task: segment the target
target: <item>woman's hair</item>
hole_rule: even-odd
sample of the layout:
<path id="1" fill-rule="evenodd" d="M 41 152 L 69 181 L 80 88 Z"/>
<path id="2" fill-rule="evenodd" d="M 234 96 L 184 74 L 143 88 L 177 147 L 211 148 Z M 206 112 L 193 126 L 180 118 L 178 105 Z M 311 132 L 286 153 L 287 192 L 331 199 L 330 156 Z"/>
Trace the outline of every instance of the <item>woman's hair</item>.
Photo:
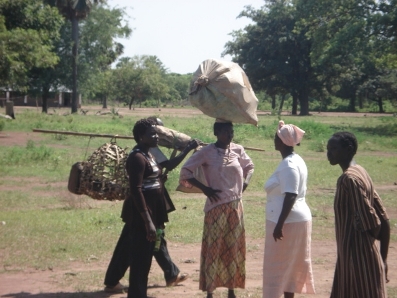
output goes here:
<path id="1" fill-rule="evenodd" d="M 357 140 L 354 134 L 349 132 L 344 131 L 342 132 L 338 132 L 333 134 L 332 137 L 333 138 L 337 140 L 343 148 L 347 148 L 348 146 L 352 146 L 353 150 L 352 152 L 353 156 L 356 154 L 358 147 L 358 145 Z"/>
<path id="2" fill-rule="evenodd" d="M 233 123 L 231 122 L 215 122 L 213 126 L 214 134 L 215 136 L 217 132 L 227 127 L 233 127 Z"/>
<path id="3" fill-rule="evenodd" d="M 143 118 L 145 119 L 138 120 L 135 124 L 132 131 L 133 132 L 133 136 L 135 140 L 138 143 L 140 141 L 140 137 L 144 135 L 147 129 L 157 124 L 153 120 L 148 118 Z"/>

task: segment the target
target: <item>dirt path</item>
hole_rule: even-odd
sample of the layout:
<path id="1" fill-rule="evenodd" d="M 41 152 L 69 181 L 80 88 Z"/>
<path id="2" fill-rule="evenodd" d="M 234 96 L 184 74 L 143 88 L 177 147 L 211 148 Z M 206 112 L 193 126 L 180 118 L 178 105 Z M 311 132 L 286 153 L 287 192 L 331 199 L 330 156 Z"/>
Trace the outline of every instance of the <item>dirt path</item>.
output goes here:
<path id="1" fill-rule="evenodd" d="M 103 275 L 106 270 L 107 263 L 92 266 L 74 265 L 66 270 L 40 271 L 32 269 L 14 273 L 1 274 L 0 297 L 16 297 L 47 298 L 51 297 L 68 298 L 87 297 L 91 298 L 98 297 L 126 298 L 126 294 L 118 294 L 110 295 L 103 292 L 102 285 L 92 285 L 80 290 L 75 288 L 81 273 L 93 271 Z M 162 276 L 162 271 L 154 261 L 149 278 L 149 287 L 148 294 L 152 297 L 162 298 L 189 297 L 206 297 L 198 288 L 200 244 L 193 244 L 183 245 L 175 243 L 169 243 L 170 253 L 174 261 L 182 271 L 188 273 L 191 277 L 181 285 L 171 288 L 166 288 Z M 312 256 L 315 284 L 317 293 L 314 297 L 324 298 L 329 296 L 332 283 L 336 252 L 335 242 L 331 241 L 314 241 L 312 245 Z M 237 291 L 238 297 L 261 297 L 262 265 L 264 245 L 263 240 L 247 239 L 247 259 L 246 268 L 247 274 L 246 289 Z M 391 245 L 389 254 L 390 282 L 387 287 L 397 287 L 397 275 L 393 268 L 397 268 L 396 248 Z M 214 297 L 226 297 L 226 289 L 218 289 Z M 309 297 L 312 295 L 294 295 L 298 298 Z M 128 280 L 123 282 L 128 284 Z"/>
<path id="2" fill-rule="evenodd" d="M 32 269 L 21 272 L 2 274 L 1 278 L 0 293 L 1 297 L 58 297 L 62 298 L 71 297 L 126 297 L 126 294 L 109 295 L 102 292 L 102 285 L 93 285 L 80 293 L 75 289 L 73 280 L 77 281 L 81 273 L 89 271 L 105 272 L 107 264 L 99 264 L 95 267 L 75 265 L 63 271 L 53 270 L 39 271 Z M 189 274 L 190 278 L 181 285 L 171 288 L 166 288 L 162 276 L 162 271 L 154 261 L 151 269 L 148 294 L 152 297 L 164 298 L 185 297 L 206 297 L 198 288 L 200 245 L 196 244 L 183 245 L 169 242 L 169 249 L 173 259 L 181 270 Z M 317 291 L 316 297 L 328 297 L 332 280 L 335 255 L 335 245 L 331 242 L 318 242 L 313 244 L 313 258 L 314 272 Z M 264 246 L 263 240 L 247 240 L 247 260 L 246 267 L 247 273 L 246 290 L 238 290 L 238 297 L 261 297 L 262 265 Z M 226 289 L 217 289 L 215 297 L 225 297 Z M 68 285 L 64 285 L 65 279 L 69 280 Z M 303 294 L 296 297 L 305 297 Z"/>

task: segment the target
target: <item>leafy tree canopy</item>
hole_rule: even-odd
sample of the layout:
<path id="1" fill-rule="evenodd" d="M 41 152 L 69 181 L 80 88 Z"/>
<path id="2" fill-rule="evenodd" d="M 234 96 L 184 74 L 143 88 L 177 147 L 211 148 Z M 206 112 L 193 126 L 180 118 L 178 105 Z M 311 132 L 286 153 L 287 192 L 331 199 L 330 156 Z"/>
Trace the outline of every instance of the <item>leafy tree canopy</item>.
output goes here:
<path id="1" fill-rule="evenodd" d="M 53 46 L 52 41 L 59 39 L 59 29 L 63 21 L 57 10 L 36 0 L 16 0 L 10 1 L 4 0 L 0 0 L 0 86 L 7 87 L 17 90 L 26 90 L 28 81 L 28 72 L 35 67 L 52 67 L 58 63 L 58 56 L 53 52 Z"/>
<path id="2" fill-rule="evenodd" d="M 383 0 L 379 1 L 367 0 L 268 0 L 262 8 L 257 10 L 247 6 L 240 16 L 252 19 L 253 23 L 243 29 L 232 33 L 233 40 L 226 44 L 224 54 L 231 54 L 234 61 L 240 64 L 247 73 L 255 90 L 263 90 L 273 98 L 275 94 L 283 95 L 289 93 L 293 98 L 292 114 L 296 114 L 296 105 L 299 101 L 301 115 L 308 115 L 309 96 L 321 99 L 333 95 L 349 100 L 349 109 L 354 112 L 356 105 L 356 99 L 369 98 L 370 93 L 377 94 L 378 102 L 385 98 L 390 98 L 393 91 L 390 82 L 397 64 L 396 54 L 397 42 L 397 0 Z M 378 109 L 382 111 L 381 102 Z M 382 92 L 375 91 L 382 88 Z"/>

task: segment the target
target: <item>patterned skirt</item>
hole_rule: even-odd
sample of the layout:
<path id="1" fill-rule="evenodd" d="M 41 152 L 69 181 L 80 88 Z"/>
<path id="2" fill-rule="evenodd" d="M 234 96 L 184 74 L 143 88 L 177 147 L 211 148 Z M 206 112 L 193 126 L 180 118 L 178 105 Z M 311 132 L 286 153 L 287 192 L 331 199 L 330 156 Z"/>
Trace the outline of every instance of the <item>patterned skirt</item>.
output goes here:
<path id="1" fill-rule="evenodd" d="M 225 287 L 229 289 L 240 288 L 244 288 L 246 275 L 245 270 L 246 247 L 245 240 L 245 233 L 243 215 L 243 208 L 241 200 L 235 200 L 235 201 L 217 206 L 205 214 L 201 254 L 200 272 L 199 289 L 208 292 L 212 292 L 218 287 Z"/>

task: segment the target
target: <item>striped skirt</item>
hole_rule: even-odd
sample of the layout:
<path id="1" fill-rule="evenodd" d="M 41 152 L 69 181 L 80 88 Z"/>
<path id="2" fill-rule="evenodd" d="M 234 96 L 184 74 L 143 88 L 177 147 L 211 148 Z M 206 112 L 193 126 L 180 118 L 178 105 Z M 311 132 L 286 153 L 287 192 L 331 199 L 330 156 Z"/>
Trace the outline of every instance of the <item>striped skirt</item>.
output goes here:
<path id="1" fill-rule="evenodd" d="M 217 206 L 205 214 L 201 253 L 200 272 L 199 289 L 208 292 L 212 292 L 218 287 L 225 287 L 229 289 L 240 288 L 245 288 L 245 260 L 246 254 L 245 233 L 243 215 L 243 208 L 241 200 L 235 200 L 235 201 Z"/>
<path id="2" fill-rule="evenodd" d="M 283 239 L 276 242 L 273 237 L 273 233 L 276 223 L 266 220 L 266 230 L 265 247 L 263 267 L 263 298 L 278 298 L 282 296 L 284 292 L 313 294 L 315 293 L 313 275 L 311 261 L 311 241 L 312 221 L 301 222 L 284 224 L 283 229 Z"/>

